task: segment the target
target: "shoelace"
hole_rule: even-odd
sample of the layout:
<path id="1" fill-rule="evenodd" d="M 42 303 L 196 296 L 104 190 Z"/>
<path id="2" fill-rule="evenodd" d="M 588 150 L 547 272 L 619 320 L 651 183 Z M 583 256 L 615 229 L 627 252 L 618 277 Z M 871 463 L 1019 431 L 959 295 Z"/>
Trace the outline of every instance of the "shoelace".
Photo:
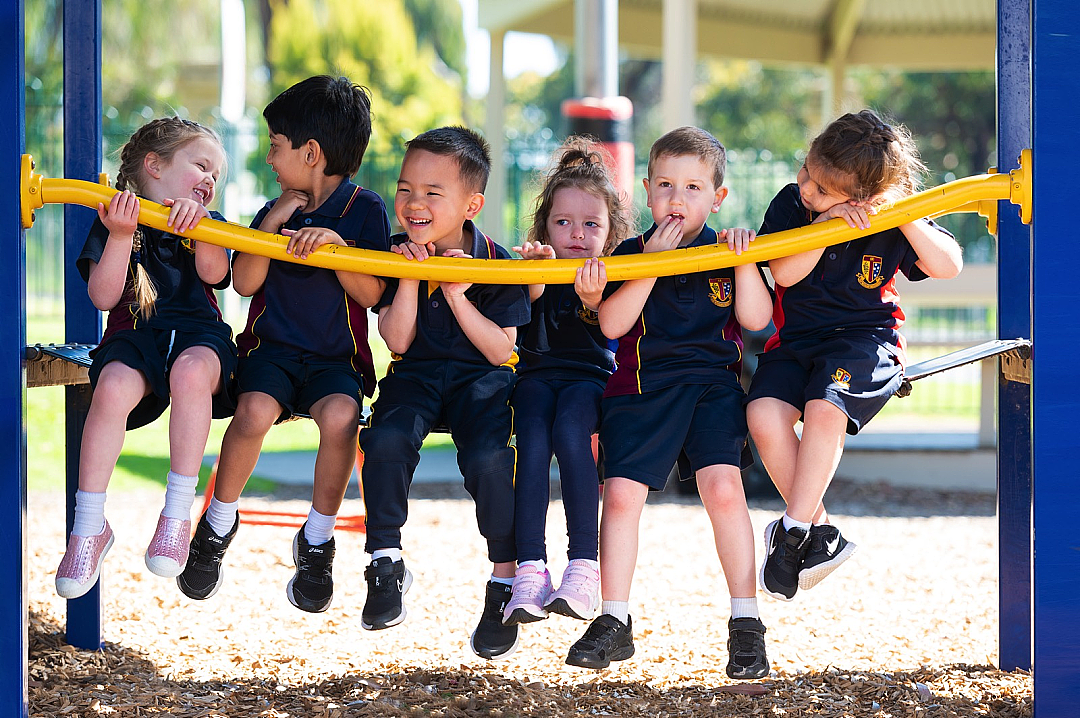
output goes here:
<path id="1" fill-rule="evenodd" d="M 735 629 L 731 632 L 730 636 L 733 646 L 732 653 L 737 654 L 756 653 L 759 642 L 763 642 L 763 638 L 755 631 Z"/>
<path id="2" fill-rule="evenodd" d="M 325 584 L 331 580 L 331 575 L 330 571 L 325 563 L 320 564 L 318 560 L 306 555 L 300 555 L 298 558 L 298 569 L 304 580 L 314 583 Z M 328 562 L 325 557 L 322 560 Z"/>
<path id="3" fill-rule="evenodd" d="M 568 585 L 570 588 L 581 589 L 587 587 L 592 577 L 592 569 L 580 566 L 572 566 L 565 576 L 563 582 L 564 586 Z"/>
<path id="4" fill-rule="evenodd" d="M 515 588 L 523 597 L 536 598 L 542 596 L 546 583 L 543 574 L 536 573 L 527 575 L 520 580 Z"/>

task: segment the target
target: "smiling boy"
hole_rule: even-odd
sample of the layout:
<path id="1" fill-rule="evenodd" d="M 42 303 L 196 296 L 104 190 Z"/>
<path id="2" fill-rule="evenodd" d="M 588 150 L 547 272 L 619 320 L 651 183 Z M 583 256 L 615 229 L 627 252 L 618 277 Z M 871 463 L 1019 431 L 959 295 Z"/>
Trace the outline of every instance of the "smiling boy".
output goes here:
<path id="1" fill-rule="evenodd" d="M 407 517 L 409 489 L 423 439 L 438 423 L 448 426 L 458 452 L 458 464 L 467 490 L 475 501 L 478 527 L 487 542 L 493 573 L 486 587 L 483 614 L 470 640 L 471 650 L 489 660 L 510 654 L 517 646 L 517 627 L 502 625 L 502 609 L 509 600 L 516 559 L 513 524 L 515 449 L 511 446 L 513 415 L 509 401 L 515 377 L 517 327 L 529 322 L 531 306 L 524 285 L 490 285 L 390 279 L 377 307 L 379 331 L 393 355 L 367 427 L 360 432 L 367 531 L 366 551 L 373 557 L 365 573 L 368 588 L 361 626 L 369 630 L 384 629 L 404 621 L 406 612 L 401 599 L 413 582 L 401 556 L 401 529 Z M 395 215 L 406 232 L 392 236 L 392 250 L 418 262 L 434 256 L 508 259 L 509 253 L 482 233 L 472 222 L 483 206 L 490 159 L 486 142 L 474 132 L 463 127 L 445 127 L 427 131 L 407 143 L 395 197 Z"/>
<path id="2" fill-rule="evenodd" d="M 374 393 L 375 374 L 367 339 L 367 310 L 380 298 L 384 285 L 379 278 L 236 252 L 233 259 L 234 286 L 240 294 L 251 298 L 247 328 L 239 337 L 238 407 L 223 439 L 214 496 L 192 539 L 187 567 L 177 580 L 182 592 L 197 601 L 211 597 L 221 584 L 221 560 L 239 525 L 237 501 L 257 462 L 265 436 L 273 424 L 299 412 L 310 414 L 319 428 L 320 440 L 315 466 L 312 503 L 307 520 L 292 542 L 296 572 L 285 589 L 290 603 L 307 612 L 322 612 L 333 598 L 332 564 L 335 552 L 334 525 L 355 460 L 355 446 L 362 396 Z M 387 251 L 390 229 L 382 198 L 348 179 L 358 171 L 370 137 L 370 99 L 366 91 L 343 77 L 315 76 L 295 84 L 275 98 L 264 111 L 271 139 L 267 159 L 283 192 L 255 215 L 253 228 L 290 235 L 286 252 L 303 261 L 323 243 Z"/>
<path id="3" fill-rule="evenodd" d="M 753 534 L 740 474 L 747 434 L 738 368 L 741 358 L 740 325 L 755 331 L 768 325 L 773 303 L 757 267 L 751 263 L 739 267 L 665 277 L 608 283 L 599 310 L 600 326 L 606 336 L 619 339 L 615 370 L 603 397 L 600 436 L 605 480 L 600 535 L 602 612 L 569 651 L 567 664 L 597 669 L 632 656 L 635 652 L 628 599 L 636 563 L 640 515 L 650 490 L 663 490 L 672 467 L 683 455 L 696 475 L 700 495 L 712 525 L 715 543 L 731 599 L 727 675 L 739 679 L 759 678 L 769 673 L 764 640 L 765 627 L 758 618 Z M 725 237 L 729 247 L 740 254 L 754 237 L 753 231 L 739 229 L 716 232 L 704 224 L 711 213 L 718 212 L 728 190 L 722 186 L 726 162 L 724 146 L 710 134 L 698 128 L 682 127 L 663 135 L 651 148 L 645 188 L 655 225 L 643 235 L 626 240 L 613 253 L 618 256 L 716 244 Z"/>

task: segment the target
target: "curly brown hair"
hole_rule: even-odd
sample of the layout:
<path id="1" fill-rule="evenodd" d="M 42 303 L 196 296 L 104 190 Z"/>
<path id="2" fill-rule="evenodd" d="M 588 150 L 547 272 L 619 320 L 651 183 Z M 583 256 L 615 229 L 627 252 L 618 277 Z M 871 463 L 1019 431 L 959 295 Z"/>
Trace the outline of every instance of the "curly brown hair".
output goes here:
<path id="1" fill-rule="evenodd" d="M 927 170 L 920 158 L 914 140 L 903 125 L 889 123 L 871 109 L 865 109 L 857 113 L 848 113 L 829 124 L 811 143 L 807 157 L 818 166 L 822 183 L 837 192 L 846 195 L 856 201 L 865 201 L 877 196 L 888 203 L 917 192 Z"/>
<path id="2" fill-rule="evenodd" d="M 556 192 L 564 188 L 575 188 L 588 193 L 604 201 L 608 209 L 609 231 L 601 256 L 609 256 L 616 246 L 630 236 L 633 230 L 626 202 L 615 187 L 612 174 L 613 160 L 611 156 L 595 138 L 584 136 L 570 136 L 554 153 L 551 164 L 543 179 L 541 189 L 536 199 L 532 220 L 526 239 L 531 242 L 550 244 L 547 225 Z"/>

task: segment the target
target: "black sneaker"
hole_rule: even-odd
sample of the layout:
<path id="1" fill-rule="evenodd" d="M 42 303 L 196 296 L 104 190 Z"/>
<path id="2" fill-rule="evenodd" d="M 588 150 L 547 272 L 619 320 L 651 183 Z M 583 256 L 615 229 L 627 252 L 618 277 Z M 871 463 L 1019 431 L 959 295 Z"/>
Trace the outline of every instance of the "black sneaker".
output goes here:
<path id="1" fill-rule="evenodd" d="M 632 634 L 632 616 L 624 624 L 617 618 L 608 614 L 600 614 L 590 625 L 582 637 L 570 648 L 565 662 L 569 665 L 585 668 L 600 669 L 608 667 L 611 661 L 625 660 L 634 655 L 635 649 Z"/>
<path id="2" fill-rule="evenodd" d="M 365 570 L 365 579 L 367 583 L 367 597 L 362 613 L 361 627 L 366 630 L 378 630 L 388 628 L 400 623 L 407 617 L 402 598 L 412 585 L 412 574 L 405 566 L 403 560 L 394 561 L 388 557 L 381 557 L 373 560 Z"/>
<path id="3" fill-rule="evenodd" d="M 809 538 L 806 531 L 798 527 L 793 527 L 789 530 L 784 530 L 782 518 L 768 524 L 764 533 L 766 554 L 759 573 L 759 583 L 763 591 L 771 597 L 789 602 L 794 596 L 799 586 L 799 570 L 809 546 Z"/>
<path id="4" fill-rule="evenodd" d="M 176 577 L 177 585 L 187 597 L 197 600 L 205 600 L 215 595 L 222 583 L 222 568 L 221 563 L 228 547 L 236 534 L 240 522 L 238 513 L 230 531 L 223 537 L 216 534 L 210 526 L 204 513 L 197 525 L 195 533 L 190 543 L 188 558 L 183 572 Z"/>
<path id="5" fill-rule="evenodd" d="M 503 624 L 503 610 L 511 597 L 512 589 L 510 585 L 489 581 L 486 586 L 484 608 L 479 623 L 470 638 L 470 647 L 476 655 L 489 660 L 506 657 L 515 651 L 518 644 L 518 628 L 517 624 L 508 626 Z"/>
<path id="6" fill-rule="evenodd" d="M 810 543 L 798 575 L 799 589 L 810 589 L 816 585 L 855 553 L 857 545 L 845 539 L 837 528 L 831 525 L 812 525 L 809 534 Z"/>
<path id="7" fill-rule="evenodd" d="M 332 536 L 327 542 L 313 546 L 307 542 L 303 525 L 296 535 L 293 542 L 293 555 L 296 572 L 287 585 L 287 595 L 291 604 L 303 611 L 314 613 L 325 611 L 331 603 L 333 596 L 332 566 L 336 548 L 335 540 Z"/>
<path id="8" fill-rule="evenodd" d="M 759 619 L 749 617 L 737 618 L 730 618 L 728 624 L 729 636 L 727 644 L 729 658 L 726 670 L 728 677 L 735 679 L 754 679 L 766 677 L 771 672 L 766 653 L 764 636 L 766 629 Z"/>

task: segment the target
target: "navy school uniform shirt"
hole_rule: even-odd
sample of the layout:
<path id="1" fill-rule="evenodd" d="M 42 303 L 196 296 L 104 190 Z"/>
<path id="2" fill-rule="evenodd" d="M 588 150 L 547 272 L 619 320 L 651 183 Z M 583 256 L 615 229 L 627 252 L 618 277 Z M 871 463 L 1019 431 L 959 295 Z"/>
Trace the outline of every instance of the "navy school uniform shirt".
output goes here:
<path id="1" fill-rule="evenodd" d="M 415 338 L 402 358 L 408 360 L 452 360 L 490 368 L 490 363 L 461 330 L 437 283 L 421 280 L 418 287 L 418 314 Z M 465 296 L 485 317 L 501 327 L 517 327 L 530 322 L 530 307 L 528 291 L 526 285 L 474 284 L 465 291 Z M 471 249 L 466 252 L 476 259 L 510 259 L 509 253 L 485 235 L 471 221 L 466 220 L 463 226 L 465 235 L 471 237 Z M 396 279 L 388 278 L 385 292 L 375 310 L 391 305 L 399 286 Z M 408 242 L 407 233 L 399 233 L 391 237 L 392 245 Z M 512 367 L 517 361 L 516 352 L 508 363 Z"/>
<path id="2" fill-rule="evenodd" d="M 899 228 L 894 228 L 826 248 L 814 269 L 804 278 L 790 287 L 776 286 L 773 322 L 777 332 L 766 342 L 766 351 L 782 343 L 819 339 L 839 330 L 866 330 L 903 350 L 903 338 L 898 331 L 905 320 L 895 285 L 895 275 L 899 271 L 913 281 L 925 280 L 928 276 L 916 265 L 919 257 Z M 809 225 L 818 215 L 802 206 L 797 184 L 790 184 L 780 191 L 769 206 L 759 233 L 763 235 Z M 943 229 L 929 220 L 918 220 L 928 222 L 938 229 Z"/>
<path id="3" fill-rule="evenodd" d="M 584 307 L 572 284 L 548 285 L 532 306 L 532 319 L 528 326 L 523 328 L 519 344 L 521 364 L 517 370 L 523 375 L 571 380 L 586 379 L 605 383 L 614 370 L 615 359 L 614 350 L 615 342 L 606 338 L 600 330 L 598 312 Z"/>
<path id="4" fill-rule="evenodd" d="M 198 275 L 195 263 L 195 240 L 139 224 L 138 229 L 142 234 L 142 246 L 138 253 L 132 253 L 126 282 L 119 303 L 110 310 L 102 342 L 118 331 L 139 328 L 193 332 L 207 327 L 220 328 L 222 317 L 213 289 L 226 289 L 230 283 L 229 273 L 216 285 L 205 284 Z M 88 282 L 91 262 L 100 262 L 110 232 L 99 219 L 95 219 L 76 264 L 81 276 Z M 147 319 L 140 318 L 134 290 L 134 278 L 136 263 L 142 264 L 156 287 L 157 299 L 154 313 Z M 210 218 L 224 222 L 224 217 L 216 212 L 210 212 Z M 225 334 L 231 338 L 231 331 L 226 327 Z"/>
<path id="5" fill-rule="evenodd" d="M 735 284 L 733 267 L 658 278 L 637 320 L 627 334 L 620 338 L 616 355 L 617 368 L 606 386 L 605 396 L 639 394 L 682 384 L 712 384 L 725 380 L 720 370 L 729 369 L 733 374 L 729 378 L 736 382 L 742 355 L 741 329 L 736 320 L 734 309 Z M 655 224 L 644 235 L 624 241 L 614 251 L 613 256 L 639 254 L 657 228 Z M 717 241 L 717 233 L 706 225 L 697 237 L 686 246 L 714 245 Z M 623 282 L 609 282 L 603 294 L 607 299 Z"/>
<path id="6" fill-rule="evenodd" d="M 375 385 L 375 374 L 368 339 L 367 310 L 346 293 L 334 271 L 308 264 L 271 260 L 264 285 L 251 297 L 247 327 L 237 340 L 240 357 L 248 356 L 279 347 L 303 357 L 349 361 L 363 378 L 364 393 L 370 397 Z M 296 230 L 306 227 L 323 227 L 333 230 L 351 247 L 388 251 L 390 228 L 384 203 L 376 193 L 359 187 L 346 178 L 321 206 L 308 213 L 297 211 L 282 227 Z M 253 219 L 251 226 L 257 228 L 277 199 L 269 202 Z"/>

